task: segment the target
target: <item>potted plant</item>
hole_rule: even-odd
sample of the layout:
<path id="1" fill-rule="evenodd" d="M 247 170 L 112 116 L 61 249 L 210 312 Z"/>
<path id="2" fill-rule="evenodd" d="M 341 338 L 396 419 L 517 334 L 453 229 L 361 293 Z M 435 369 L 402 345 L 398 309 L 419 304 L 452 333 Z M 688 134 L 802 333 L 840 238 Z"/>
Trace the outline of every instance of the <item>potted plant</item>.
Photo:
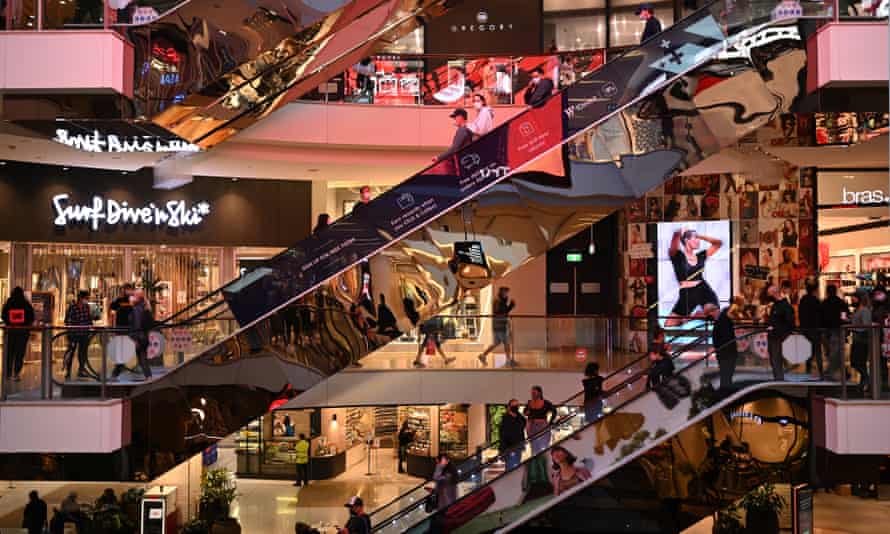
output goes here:
<path id="1" fill-rule="evenodd" d="M 145 493 L 144 488 L 131 488 L 121 494 L 120 501 L 120 506 L 123 513 L 130 523 L 135 525 L 139 523 L 139 514 L 141 502 Z"/>
<path id="2" fill-rule="evenodd" d="M 206 470 L 201 476 L 200 519 L 211 524 L 218 519 L 228 519 L 231 504 L 237 496 L 236 485 L 229 471 L 224 468 Z"/>
<path id="3" fill-rule="evenodd" d="M 712 530 L 712 534 L 743 534 L 745 529 L 742 525 L 738 510 L 735 505 L 731 505 L 725 509 L 717 511 L 714 515 L 714 521 Z"/>
<path id="4" fill-rule="evenodd" d="M 750 492 L 740 501 L 740 505 L 745 511 L 746 532 L 753 534 L 779 534 L 779 514 L 785 504 L 785 499 L 776 493 L 774 486 L 770 483 L 766 483 Z"/>
<path id="5" fill-rule="evenodd" d="M 184 524 L 181 530 L 181 534 L 209 534 L 210 531 L 209 526 L 206 522 L 200 519 L 193 519 L 188 522 Z"/>

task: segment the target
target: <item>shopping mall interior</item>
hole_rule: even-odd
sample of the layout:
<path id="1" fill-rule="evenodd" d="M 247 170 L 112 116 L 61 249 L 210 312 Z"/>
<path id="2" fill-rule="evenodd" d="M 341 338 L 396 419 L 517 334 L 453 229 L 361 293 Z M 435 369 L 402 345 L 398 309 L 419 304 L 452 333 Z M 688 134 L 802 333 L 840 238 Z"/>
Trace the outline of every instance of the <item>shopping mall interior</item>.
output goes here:
<path id="1" fill-rule="evenodd" d="M 890 126 L 888 6 L 884 1 L 370 0 L 5 0 L 0 3 L 0 345 L 0 532 L 38 534 L 506 533 L 511 532 L 884 534 L 890 521 L 890 430 L 875 421 L 890 419 Z"/>

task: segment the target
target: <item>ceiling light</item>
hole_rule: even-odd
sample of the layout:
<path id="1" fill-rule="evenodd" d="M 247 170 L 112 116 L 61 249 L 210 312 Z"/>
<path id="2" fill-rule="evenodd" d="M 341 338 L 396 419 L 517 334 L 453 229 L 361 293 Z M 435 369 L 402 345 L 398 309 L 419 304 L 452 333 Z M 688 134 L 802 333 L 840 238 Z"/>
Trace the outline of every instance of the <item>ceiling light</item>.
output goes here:
<path id="1" fill-rule="evenodd" d="M 5 161 L 0 161 L 0 166 L 3 166 L 7 164 L 7 162 Z"/>
<path id="2" fill-rule="evenodd" d="M 63 167 L 62 169 L 63 171 L 67 171 L 71 169 L 68 167 Z"/>

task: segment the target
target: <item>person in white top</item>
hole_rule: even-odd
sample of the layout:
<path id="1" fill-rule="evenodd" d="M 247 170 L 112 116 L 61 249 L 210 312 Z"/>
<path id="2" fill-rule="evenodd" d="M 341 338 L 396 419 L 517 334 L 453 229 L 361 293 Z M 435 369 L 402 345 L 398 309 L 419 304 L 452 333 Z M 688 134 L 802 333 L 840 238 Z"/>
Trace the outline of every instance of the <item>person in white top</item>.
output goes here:
<path id="1" fill-rule="evenodd" d="M 478 93 L 473 95 L 473 106 L 476 111 L 475 119 L 467 124 L 467 128 L 471 131 L 476 138 L 483 136 L 493 129 L 493 122 L 494 114 L 492 109 L 488 106 L 484 95 Z"/>

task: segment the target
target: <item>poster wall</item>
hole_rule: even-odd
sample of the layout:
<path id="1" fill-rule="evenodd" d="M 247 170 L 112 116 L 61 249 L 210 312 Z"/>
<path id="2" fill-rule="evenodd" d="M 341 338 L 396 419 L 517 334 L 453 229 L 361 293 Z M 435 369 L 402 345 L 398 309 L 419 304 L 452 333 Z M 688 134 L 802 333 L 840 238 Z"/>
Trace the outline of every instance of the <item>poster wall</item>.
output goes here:
<path id="1" fill-rule="evenodd" d="M 701 315 L 703 306 L 708 303 L 716 304 L 722 308 L 728 305 L 732 294 L 732 277 L 730 221 L 694 221 L 661 223 L 657 224 L 657 246 L 658 314 L 660 318 Z M 660 319 L 660 325 L 670 321 L 674 326 L 685 321 L 678 319 Z M 691 263 L 690 258 L 696 259 Z"/>

